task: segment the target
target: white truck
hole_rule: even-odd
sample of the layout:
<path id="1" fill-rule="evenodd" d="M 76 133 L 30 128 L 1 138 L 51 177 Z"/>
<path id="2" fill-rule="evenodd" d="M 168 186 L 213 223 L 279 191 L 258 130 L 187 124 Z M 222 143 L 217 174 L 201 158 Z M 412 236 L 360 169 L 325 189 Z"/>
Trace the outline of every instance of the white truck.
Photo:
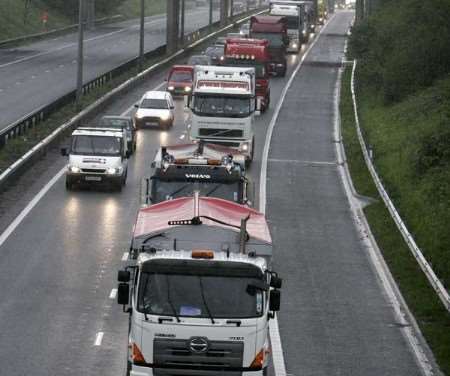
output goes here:
<path id="1" fill-rule="evenodd" d="M 298 52 L 301 48 L 302 45 L 308 41 L 309 32 L 308 27 L 308 21 L 306 12 L 307 2 L 303 1 L 275 0 L 270 0 L 270 15 L 277 16 L 284 16 L 287 20 L 287 32 L 289 39 L 289 43 L 287 47 L 287 52 Z"/>
<path id="2" fill-rule="evenodd" d="M 61 154 L 69 158 L 66 174 L 66 189 L 71 191 L 76 184 L 104 184 L 120 191 L 126 183 L 127 173 L 127 160 L 132 152 L 127 149 L 127 140 L 126 129 L 85 127 L 79 127 L 72 134 L 69 148 L 65 147 L 61 149 Z"/>
<path id="3" fill-rule="evenodd" d="M 255 71 L 253 67 L 245 68 L 214 66 L 196 66 L 194 77 L 194 86 L 189 103 L 191 113 L 190 136 L 191 140 L 202 140 L 208 143 L 214 143 L 236 148 L 245 155 L 247 163 L 253 160 L 254 146 L 254 117 L 256 109 L 255 82 Z"/>
<path id="4" fill-rule="evenodd" d="M 272 241 L 264 215 L 248 207 L 218 198 L 196 196 L 184 197 L 149 206 L 140 210 L 136 220 L 130 254 L 135 263 L 118 272 L 118 302 L 129 315 L 128 374 L 134 376 L 179 375 L 195 375 L 258 376 L 267 375 L 270 354 L 269 321 L 279 309 L 281 280 L 275 272 L 271 270 Z"/>

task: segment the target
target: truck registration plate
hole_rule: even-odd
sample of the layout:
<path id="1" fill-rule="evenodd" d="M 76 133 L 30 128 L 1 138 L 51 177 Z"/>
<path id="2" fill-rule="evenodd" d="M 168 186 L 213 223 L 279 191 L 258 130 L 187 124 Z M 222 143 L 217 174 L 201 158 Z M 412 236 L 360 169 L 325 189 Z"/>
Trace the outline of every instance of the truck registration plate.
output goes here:
<path id="1" fill-rule="evenodd" d="M 86 176 L 85 179 L 87 181 L 101 181 L 102 179 L 102 177 L 98 176 Z"/>

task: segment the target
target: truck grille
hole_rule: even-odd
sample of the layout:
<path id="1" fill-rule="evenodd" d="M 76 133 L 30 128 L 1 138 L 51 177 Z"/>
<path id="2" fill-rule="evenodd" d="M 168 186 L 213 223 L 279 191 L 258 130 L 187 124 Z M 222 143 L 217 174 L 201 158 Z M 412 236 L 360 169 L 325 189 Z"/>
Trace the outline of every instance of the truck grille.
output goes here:
<path id="1" fill-rule="evenodd" d="M 222 137 L 229 137 L 242 138 L 243 136 L 243 131 L 238 129 L 226 129 L 206 128 L 200 128 L 199 131 L 200 136 Z"/>
<path id="2" fill-rule="evenodd" d="M 154 339 L 154 363 L 163 367 L 154 369 L 154 375 L 161 376 L 183 376 L 187 375 L 206 376 L 213 376 L 221 372 L 217 369 L 224 370 L 242 367 L 244 346 L 243 342 L 213 341 L 209 341 L 207 350 L 201 353 L 190 350 L 190 339 L 186 340 L 176 339 Z M 233 376 L 242 375 L 239 371 L 226 372 L 226 376 Z M 207 368 L 209 367 L 216 367 L 212 370 Z"/>

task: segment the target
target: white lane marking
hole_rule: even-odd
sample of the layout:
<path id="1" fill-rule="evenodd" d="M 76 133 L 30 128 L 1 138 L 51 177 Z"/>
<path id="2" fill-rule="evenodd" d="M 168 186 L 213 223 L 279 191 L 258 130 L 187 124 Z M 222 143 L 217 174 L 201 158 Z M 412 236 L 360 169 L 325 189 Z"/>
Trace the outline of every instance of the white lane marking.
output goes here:
<path id="1" fill-rule="evenodd" d="M 0 236 L 0 248 L 10 235 L 11 235 L 24 219 L 44 196 L 52 187 L 65 172 L 67 167 L 65 166 L 42 188 L 39 192 L 28 204 L 14 220 L 6 229 Z"/>
<path id="2" fill-rule="evenodd" d="M 327 24 L 322 28 L 317 37 L 311 44 L 305 52 L 298 64 L 292 73 L 282 92 L 269 126 L 266 135 L 265 143 L 263 151 L 262 162 L 260 177 L 260 182 L 259 209 L 264 215 L 266 211 L 266 194 L 267 172 L 268 156 L 273 130 L 288 90 L 292 83 L 296 75 L 310 51 L 316 43 L 322 33 L 327 27 L 334 17 L 334 14 Z M 269 324 L 269 331 L 272 348 L 272 356 L 275 374 L 277 376 L 287 376 L 286 368 L 279 329 L 277 315 Z"/>
<path id="3" fill-rule="evenodd" d="M 101 346 L 104 335 L 104 332 L 98 332 L 96 336 L 96 339 L 94 343 L 94 346 Z"/>
<path id="4" fill-rule="evenodd" d="M 134 108 L 134 102 L 133 105 L 132 105 L 128 108 L 122 113 L 121 112 L 120 116 L 127 116 Z M 160 89 L 165 83 L 165 81 L 164 81 L 152 89 L 151 90 L 151 91 L 155 91 Z"/>
<path id="5" fill-rule="evenodd" d="M 268 159 L 268 162 L 283 163 L 295 163 L 309 165 L 326 165 L 335 166 L 337 163 L 337 161 L 331 162 L 333 161 L 311 161 L 301 160 L 283 159 L 279 159 L 272 158 Z"/>
<path id="6" fill-rule="evenodd" d="M 109 294 L 109 299 L 115 299 L 117 295 L 118 290 L 115 288 L 114 287 L 111 291 L 110 296 Z"/>
<path id="7" fill-rule="evenodd" d="M 124 252 L 124 253 L 121 259 L 123 261 L 127 261 L 129 257 L 129 252 Z"/>
<path id="8" fill-rule="evenodd" d="M 32 74 L 31 79 L 35 79 L 36 77 L 37 76 L 33 75 Z"/>
<path id="9" fill-rule="evenodd" d="M 49 70 L 45 70 L 45 73 L 50 73 L 52 71 Z"/>

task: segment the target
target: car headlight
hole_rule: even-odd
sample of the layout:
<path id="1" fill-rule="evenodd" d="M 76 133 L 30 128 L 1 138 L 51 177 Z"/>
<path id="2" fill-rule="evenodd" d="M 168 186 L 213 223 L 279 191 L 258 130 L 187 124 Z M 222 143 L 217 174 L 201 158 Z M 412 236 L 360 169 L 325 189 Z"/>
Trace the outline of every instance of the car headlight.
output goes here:
<path id="1" fill-rule="evenodd" d="M 81 169 L 79 167 L 75 166 L 68 166 L 68 170 L 72 173 L 80 173 L 81 171 Z"/>
<path id="2" fill-rule="evenodd" d="M 138 112 L 135 113 L 135 118 L 137 119 L 141 119 L 145 116 L 144 115 L 143 113 L 138 111 Z"/>
<path id="3" fill-rule="evenodd" d="M 106 171 L 107 174 L 110 175 L 120 174 L 122 172 L 122 168 L 120 167 L 116 168 L 107 168 Z"/>
<path id="4" fill-rule="evenodd" d="M 160 115 L 160 119 L 163 121 L 165 121 L 169 120 L 170 116 L 170 114 L 169 113 L 165 113 Z"/>
<path id="5" fill-rule="evenodd" d="M 243 143 L 241 146 L 241 150 L 244 151 L 248 151 L 249 149 L 249 144 L 247 143 Z"/>
<path id="6" fill-rule="evenodd" d="M 298 49 L 298 44 L 297 43 L 293 43 L 292 46 L 292 48 L 296 49 L 297 47 Z"/>
<path id="7" fill-rule="evenodd" d="M 223 61 L 224 60 L 224 56 L 220 56 L 220 61 Z"/>
<path id="8" fill-rule="evenodd" d="M 190 92 L 191 91 L 191 87 L 187 86 L 184 88 L 185 93 L 186 92 Z"/>
<path id="9" fill-rule="evenodd" d="M 168 86 L 167 90 L 170 91 L 172 91 L 176 88 L 173 86 Z"/>

